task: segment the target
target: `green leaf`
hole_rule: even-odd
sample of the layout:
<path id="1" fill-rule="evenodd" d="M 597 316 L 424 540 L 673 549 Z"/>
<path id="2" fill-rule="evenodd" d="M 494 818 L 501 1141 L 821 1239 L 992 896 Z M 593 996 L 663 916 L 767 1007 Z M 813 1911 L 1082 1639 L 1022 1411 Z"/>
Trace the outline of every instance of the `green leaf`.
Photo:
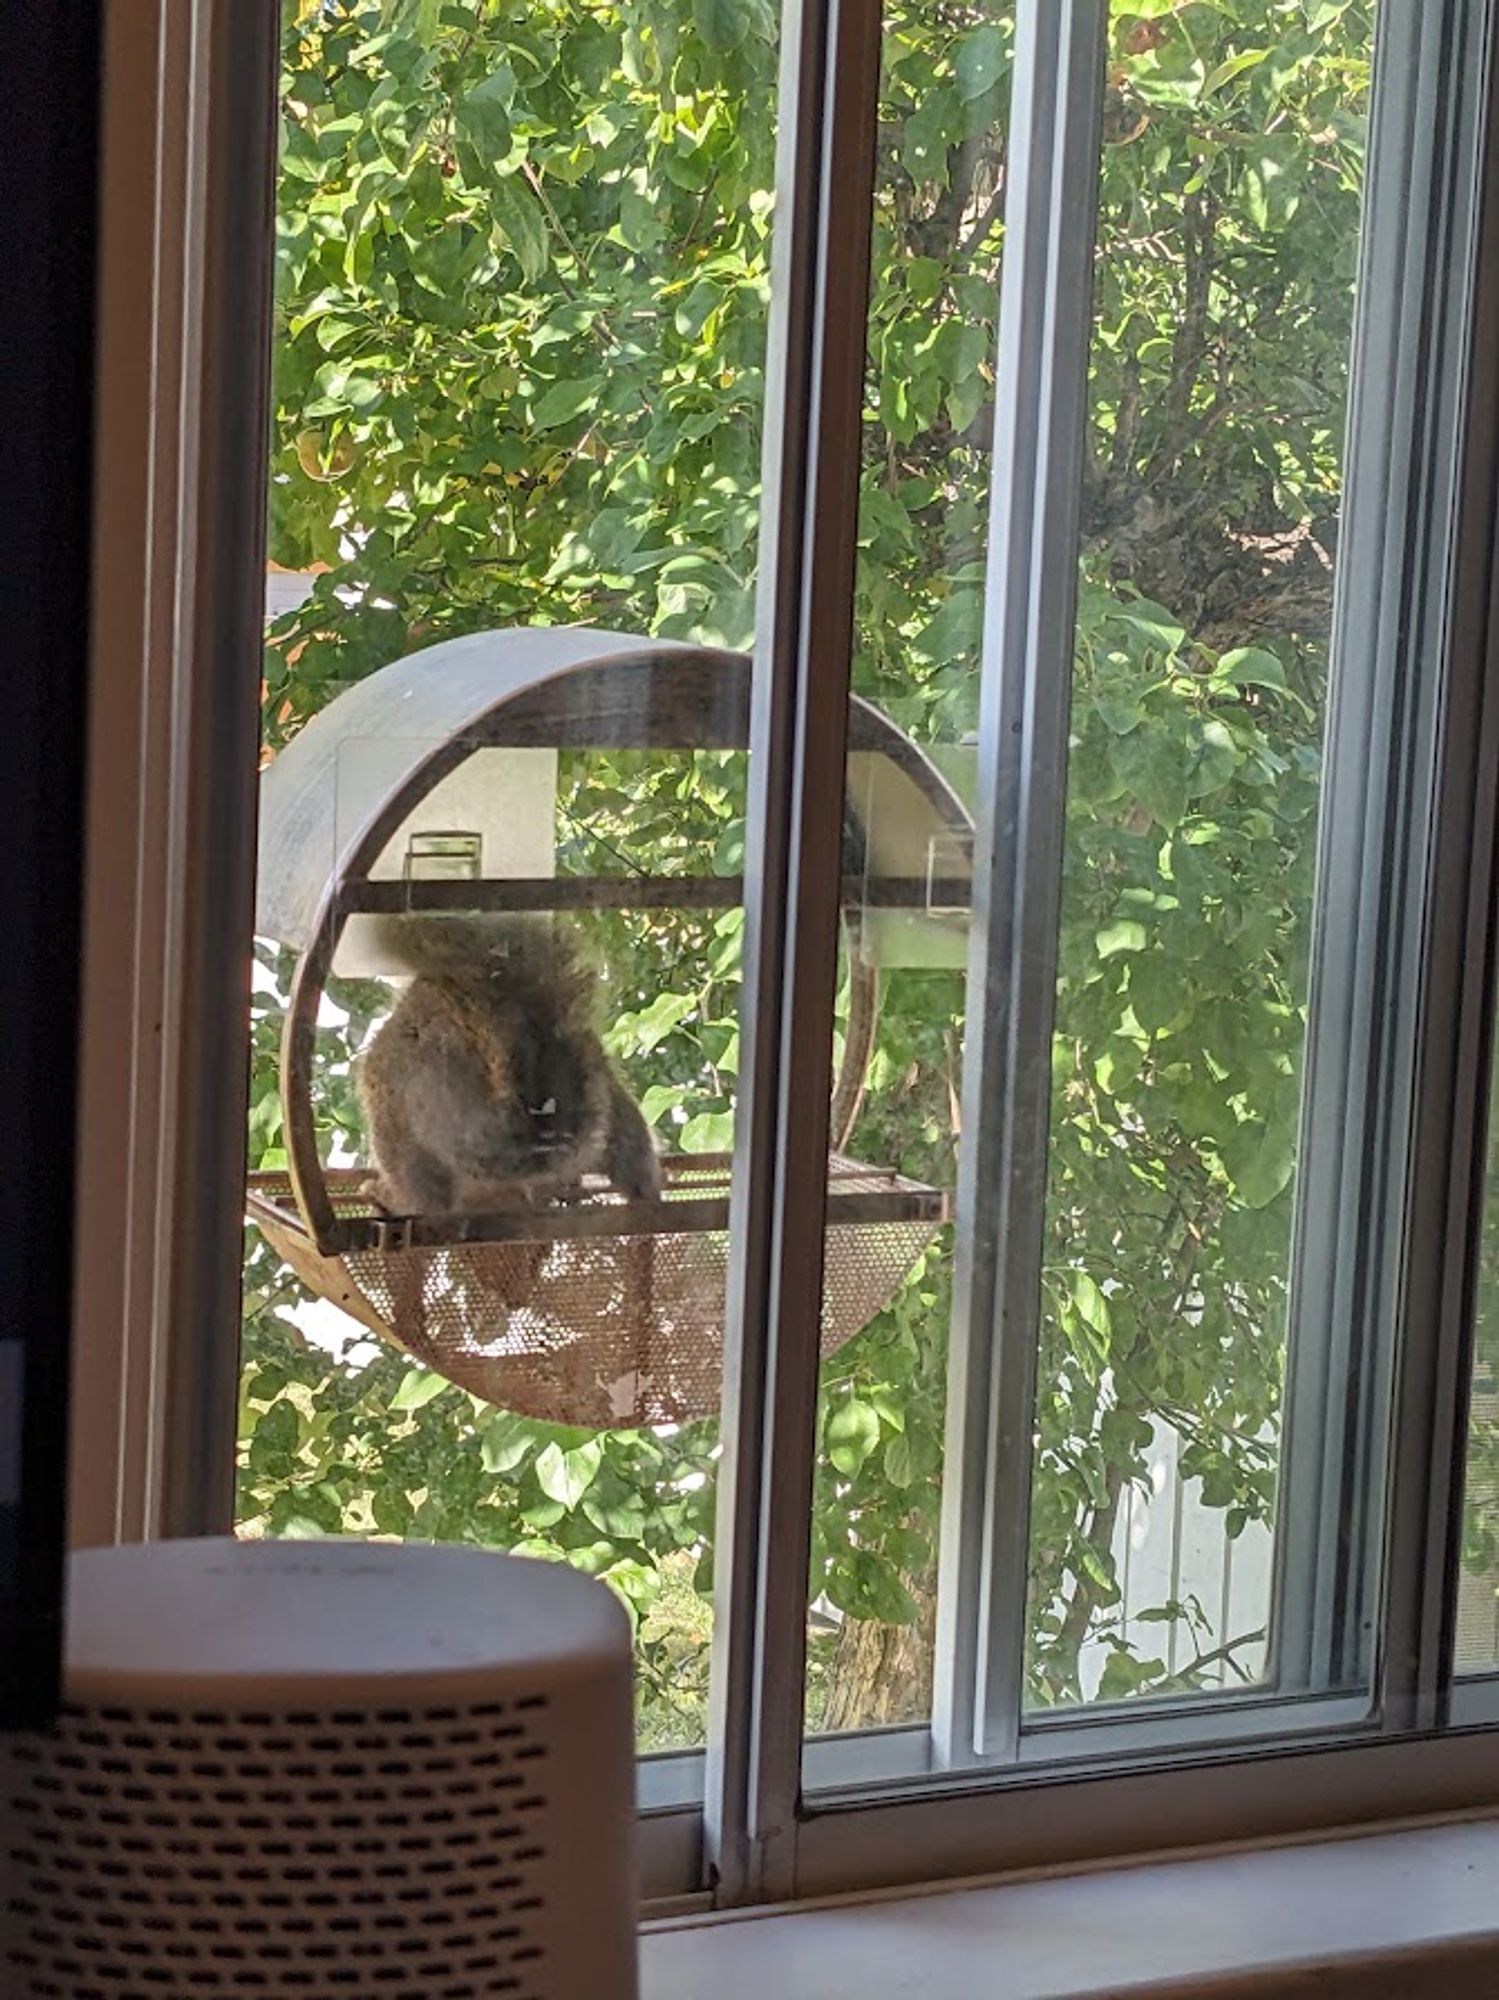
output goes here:
<path id="1" fill-rule="evenodd" d="M 1094 702 L 1095 711 L 1108 730 L 1115 735 L 1127 735 L 1142 722 L 1145 712 L 1141 691 L 1127 687 L 1119 690 L 1099 691 Z"/>
<path id="2" fill-rule="evenodd" d="M 697 995 L 662 991 L 646 1008 L 635 1014 L 623 1016 L 606 1040 L 609 1046 L 621 1053 L 646 1054 L 653 1050 L 698 1009 Z"/>
<path id="3" fill-rule="evenodd" d="M 1246 164 L 1244 174 L 1245 203 L 1250 219 L 1258 231 L 1267 234 L 1282 230 L 1294 215 L 1300 201 L 1305 171 L 1298 139 L 1278 135 L 1260 140 L 1255 153 Z"/>
<path id="4" fill-rule="evenodd" d="M 1235 77 L 1261 64 L 1270 52 L 1263 48 L 1242 51 L 1218 64 L 1209 73 L 1203 83 L 1201 95 L 1208 98 Z"/>
<path id="5" fill-rule="evenodd" d="M 537 399 L 533 407 L 532 420 L 536 428 L 542 431 L 557 427 L 596 405 L 602 386 L 598 376 L 555 382 Z"/>
<path id="6" fill-rule="evenodd" d="M 1068 1282 L 1073 1300 L 1082 1319 L 1101 1338 L 1106 1339 L 1111 1329 L 1107 1298 L 1093 1279 L 1085 1271 L 1073 1270 L 1068 1273 Z"/>
<path id="7" fill-rule="evenodd" d="M 911 1485 L 914 1477 L 914 1465 L 910 1441 L 903 1433 L 890 1437 L 886 1443 L 882 1462 L 884 1477 L 894 1489 L 903 1491 Z"/>
<path id="8" fill-rule="evenodd" d="M 1098 1699 L 1103 1701 L 1118 1700 L 1136 1693 L 1166 1671 L 1165 1662 L 1158 1658 L 1138 1659 L 1122 1648 L 1117 1648 L 1110 1653 L 1101 1674 L 1098 1689 Z"/>
<path id="9" fill-rule="evenodd" d="M 1099 1439 L 1105 1457 L 1114 1464 L 1130 1466 L 1149 1448 L 1154 1436 L 1153 1425 L 1136 1413 L 1125 1409 L 1115 1408 L 1105 1412 L 1099 1423 Z"/>
<path id="10" fill-rule="evenodd" d="M 1130 967 L 1128 994 L 1130 1005 L 1141 1028 L 1148 1034 L 1158 1034 L 1182 1013 L 1186 1000 L 1186 985 L 1183 968 L 1160 951 L 1144 953 L 1133 960 Z"/>
<path id="11" fill-rule="evenodd" d="M 1187 777 L 1188 794 L 1195 799 L 1218 791 L 1228 784 L 1243 760 L 1232 734 L 1222 721 L 1210 717 L 1202 725 L 1198 734 L 1195 752 Z"/>
<path id="12" fill-rule="evenodd" d="M 652 1084 L 639 1097 L 639 1108 L 647 1123 L 659 1127 L 668 1112 L 679 1108 L 688 1101 L 692 1093 L 689 1086 Z"/>
<path id="13" fill-rule="evenodd" d="M 293 1514 L 278 1524 L 277 1535 L 284 1539 L 322 1539 L 328 1534 L 327 1527 L 305 1515 Z"/>
<path id="14" fill-rule="evenodd" d="M 984 23 L 965 32 L 956 42 L 954 58 L 958 97 L 966 104 L 986 94 L 1007 72 L 1009 65 L 1008 36 L 996 23 Z"/>
<path id="15" fill-rule="evenodd" d="M 391 1399 L 389 1407 L 394 1411 L 413 1411 L 424 1407 L 451 1386 L 445 1377 L 429 1369 L 417 1367 L 408 1370 Z"/>
<path id="16" fill-rule="evenodd" d="M 716 53 L 723 54 L 737 49 L 745 39 L 750 26 L 747 9 L 737 0 L 693 0 L 693 21 L 705 44 Z"/>
<path id="17" fill-rule="evenodd" d="M 582 1510 L 587 1519 L 604 1533 L 618 1541 L 635 1540 L 647 1531 L 649 1517 L 645 1503 L 640 1496 L 631 1494 L 616 1502 L 607 1503 L 598 1499 L 597 1488 L 583 1499 Z"/>
<path id="18" fill-rule="evenodd" d="M 905 280 L 908 295 L 915 305 L 931 305 L 940 295 L 944 280 L 944 267 L 938 259 L 918 256 L 908 259 L 905 268 Z"/>
<path id="19" fill-rule="evenodd" d="M 1243 1122 L 1223 1147 L 1223 1164 L 1240 1199 L 1251 1209 L 1263 1208 L 1284 1190 L 1292 1178 L 1295 1161 L 1295 1130 L 1289 1127 L 1273 1128 L 1256 1118 Z"/>
<path id="20" fill-rule="evenodd" d="M 1111 1560 L 1102 1554 L 1083 1538 L 1075 1538 L 1073 1550 L 1079 1561 L 1080 1568 L 1097 1589 L 1102 1603 L 1115 1603 L 1120 1595 Z"/>
<path id="21" fill-rule="evenodd" d="M 1124 796 L 1145 807 L 1155 821 L 1168 829 L 1175 827 L 1185 811 L 1187 800 L 1187 763 L 1184 744 L 1161 728 L 1147 723 L 1127 735 L 1109 740 L 1107 748 L 1108 764 Z"/>
<path id="22" fill-rule="evenodd" d="M 687 1120 L 678 1133 L 678 1142 L 683 1153 L 702 1154 L 715 1154 L 732 1152 L 734 1140 L 734 1114 L 730 1112 L 699 1114 Z"/>
<path id="23" fill-rule="evenodd" d="M 919 1614 L 917 1605 L 893 1566 L 873 1551 L 858 1549 L 845 1561 L 835 1565 L 828 1577 L 828 1594 L 835 1605 L 849 1616 L 890 1625 L 906 1625 L 914 1622 Z"/>
<path id="24" fill-rule="evenodd" d="M 1229 650 L 1220 656 L 1216 677 L 1226 680 L 1237 686 L 1261 685 L 1276 688 L 1284 688 L 1286 684 L 1285 669 L 1274 654 L 1262 648 L 1246 647 Z"/>
<path id="25" fill-rule="evenodd" d="M 972 373 L 954 382 L 949 389 L 946 398 L 949 420 L 955 432 L 962 433 L 972 424 L 990 394 L 989 384 L 976 368 Z"/>
<path id="26" fill-rule="evenodd" d="M 475 145 L 491 164 L 499 163 L 509 153 L 511 142 L 509 108 L 514 92 L 514 74 L 506 67 L 492 74 L 470 90 L 455 104 L 454 113 L 457 126 L 470 137 Z"/>
<path id="27" fill-rule="evenodd" d="M 975 653 L 981 637 L 984 606 L 982 591 L 975 589 L 957 589 L 947 597 L 941 608 L 916 636 L 914 646 L 924 656 L 940 664 L 951 665 Z"/>
<path id="28" fill-rule="evenodd" d="M 327 405 L 330 412 L 345 407 L 356 410 L 367 409 L 381 398 L 384 386 L 378 375 L 359 371 L 344 361 L 336 360 L 326 364 L 316 372 L 315 385 L 321 392 L 321 402 Z"/>
<path id="29" fill-rule="evenodd" d="M 1094 1075 L 1100 1089 L 1114 1097 L 1127 1096 L 1139 1078 L 1145 1053 L 1133 1037 L 1118 1034 L 1110 1040 L 1094 1063 Z"/>
<path id="30" fill-rule="evenodd" d="M 856 1398 L 850 1398 L 839 1403 L 829 1415 L 824 1434 L 829 1459 L 839 1471 L 850 1477 L 857 1473 L 879 1444 L 881 1430 L 879 1418 L 872 1405 Z"/>
<path id="31" fill-rule="evenodd" d="M 1095 948 L 1099 957 L 1106 959 L 1121 953 L 1132 953 L 1145 951 L 1148 941 L 1147 934 L 1143 925 L 1131 919 L 1119 919 L 1101 928 L 1095 936 Z"/>
<path id="32" fill-rule="evenodd" d="M 525 280 L 533 285 L 546 273 L 550 260 L 546 222 L 538 200 L 522 176 L 511 174 L 497 181 L 493 187 L 490 200 L 494 225 L 501 239 L 515 254 Z"/>
<path id="33" fill-rule="evenodd" d="M 503 1475 L 521 1465 L 536 1448 L 535 1427 L 526 1420 L 507 1413 L 499 1413 L 484 1431 L 481 1443 L 481 1457 L 485 1470 L 492 1475 Z"/>
<path id="34" fill-rule="evenodd" d="M 1185 629 L 1165 608 L 1143 597 L 1125 602 L 1115 602 L 1112 608 L 1112 618 L 1127 630 L 1139 635 L 1154 649 L 1167 653 L 1174 653 L 1182 647 L 1187 637 Z"/>
<path id="35" fill-rule="evenodd" d="M 618 1552 L 613 1543 L 607 1540 L 600 1540 L 577 1547 L 570 1547 L 567 1552 L 567 1559 L 570 1565 L 588 1575 L 598 1576 L 610 1567 L 617 1558 Z"/>
<path id="36" fill-rule="evenodd" d="M 627 185 L 620 193 L 618 227 L 621 238 L 630 250 L 643 257 L 649 257 L 659 250 L 665 238 L 665 234 L 658 200 Z"/>
<path id="37" fill-rule="evenodd" d="M 606 570 L 618 570 L 639 547 L 644 531 L 644 524 L 634 519 L 628 510 L 620 507 L 604 507 L 586 525 L 579 540 Z"/>
<path id="38" fill-rule="evenodd" d="M 569 1512 L 575 1509 L 597 1475 L 603 1456 L 603 1443 L 596 1439 L 569 1451 L 563 1451 L 554 1443 L 546 1446 L 535 1461 L 535 1474 L 543 1492 Z"/>

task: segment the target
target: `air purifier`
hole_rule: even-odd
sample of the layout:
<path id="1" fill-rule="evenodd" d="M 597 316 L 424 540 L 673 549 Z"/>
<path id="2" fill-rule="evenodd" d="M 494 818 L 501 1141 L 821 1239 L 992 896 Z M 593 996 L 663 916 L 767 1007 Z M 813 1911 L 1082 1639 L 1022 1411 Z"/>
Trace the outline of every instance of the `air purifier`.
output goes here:
<path id="1" fill-rule="evenodd" d="M 186 2000 L 229 1995 L 306 2000 L 636 2000 L 631 1644 L 627 1616 L 607 1588 L 563 1566 L 465 1549 L 360 1542 L 199 1539 L 80 1552 L 70 1560 L 66 1707 L 57 1727 L 0 1741 L 6 1927 L 0 1942 L 5 2000 Z"/>

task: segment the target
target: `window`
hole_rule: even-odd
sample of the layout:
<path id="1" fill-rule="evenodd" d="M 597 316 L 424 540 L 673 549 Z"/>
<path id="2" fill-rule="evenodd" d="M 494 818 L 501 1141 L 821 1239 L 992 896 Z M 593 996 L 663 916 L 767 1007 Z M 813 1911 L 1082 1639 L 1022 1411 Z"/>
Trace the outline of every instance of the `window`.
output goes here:
<path id="1" fill-rule="evenodd" d="M 486 5 L 476 0 L 302 0 L 285 11 L 268 576 L 225 557 L 266 617 L 238 1499 L 242 1533 L 455 1536 L 579 1563 L 619 1589 L 637 1615 L 646 1886 L 738 1902 L 1463 1803 L 1492 1789 L 1496 1744 L 1455 1529 L 1487 1561 L 1481 1187 L 1495 769 L 1488 598 L 1493 519 L 1492 5 L 1290 0 L 821 7 Z M 489 1211 L 379 1143 L 371 1071 L 413 936 L 462 911 L 565 930 L 600 967 L 602 1044 L 664 1156 L 659 1190 L 630 1111 L 593 1112 L 588 1198 Z M 168 1528 L 225 1514 L 224 1357 L 203 1338 L 142 1371 Z M 219 1112 L 166 1146 L 168 1178 L 227 1157 L 234 1117 L 190 1038 L 178 1089 Z M 213 69 L 208 99 L 268 109 L 268 65 Z M 1477 1319 L 1466 1514 L 1460 1456 Z"/>

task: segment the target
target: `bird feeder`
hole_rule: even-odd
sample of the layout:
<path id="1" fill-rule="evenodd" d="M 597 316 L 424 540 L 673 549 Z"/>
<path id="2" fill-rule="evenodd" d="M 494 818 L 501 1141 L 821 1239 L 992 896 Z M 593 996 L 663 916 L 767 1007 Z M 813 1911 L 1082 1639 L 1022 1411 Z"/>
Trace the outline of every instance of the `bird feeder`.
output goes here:
<path id="1" fill-rule="evenodd" d="M 557 871 L 556 798 L 559 751 L 743 751 L 748 745 L 751 665 L 742 653 L 577 628 L 496 631 L 443 642 L 381 669 L 339 695 L 276 756 L 262 778 L 257 933 L 298 953 L 280 1058 L 286 1171 L 251 1175 L 248 1212 L 274 1249 L 313 1291 L 475 1395 L 526 1415 L 597 1428 L 684 1420 L 718 1408 L 728 1249 L 730 1158 L 693 1153 L 665 1157 L 660 1198 L 630 1199 L 601 1181 L 563 1202 L 483 1216 L 389 1215 L 364 1192 L 365 1170 L 326 1165 L 316 1138 L 313 1048 L 330 975 L 395 975 L 367 918 L 396 911 L 725 910 L 743 904 L 742 877 L 701 873 L 583 875 Z M 878 963 L 892 935 L 895 963 L 951 964 L 966 925 L 973 851 L 968 813 L 933 763 L 869 702 L 850 701 L 844 901 L 851 1003 L 830 1121 L 822 1343 L 829 1353 L 886 1306 L 949 1211 L 944 1192 L 845 1154 L 874 1042 Z"/>

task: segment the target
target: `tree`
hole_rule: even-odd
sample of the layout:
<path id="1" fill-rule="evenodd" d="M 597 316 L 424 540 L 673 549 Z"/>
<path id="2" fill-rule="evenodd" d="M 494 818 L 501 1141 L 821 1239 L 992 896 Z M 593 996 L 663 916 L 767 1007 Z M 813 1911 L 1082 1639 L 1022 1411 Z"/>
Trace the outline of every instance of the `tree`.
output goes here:
<path id="1" fill-rule="evenodd" d="M 1369 0 L 1145 0 L 1114 19 L 1104 145 L 1058 1008 L 1030 1591 L 1032 1699 L 1077 1696 L 1085 1642 L 1108 1646 L 1107 1694 L 1172 1684 L 1118 1632 L 1112 1542 L 1122 1494 L 1145 1477 L 1152 1418 L 1182 1432 L 1186 1468 L 1232 1532 L 1271 1513 L 1323 693 L 1371 39 Z M 345 685 L 426 640 L 512 623 L 588 622 L 741 646 L 751 638 L 769 238 L 775 23 L 769 7 L 707 0 L 304 0 L 287 25 L 271 554 L 288 567 L 327 566 L 310 601 L 271 632 L 264 688 L 269 752 Z M 955 0 L 894 0 L 887 13 L 860 531 L 855 684 L 937 755 L 975 720 L 1012 34 L 1009 11 Z M 701 1727 L 715 1430 L 588 1436 L 490 1410 L 389 1354 L 357 1366 L 310 1348 L 282 1314 L 297 1288 L 253 1235 L 247 1261 L 242 1512 L 262 1532 L 349 1530 L 461 1538 L 562 1556 L 613 1580 L 641 1617 L 645 1741 L 689 1740 Z M 844 1622 L 815 1641 L 809 1717 L 834 1727 L 925 1712 L 952 1246 L 933 1244 L 888 1310 L 823 1366 L 812 1589 Z M 738 917 L 606 920 L 612 1040 L 649 1115 L 680 1147 L 712 1150 L 729 1130 L 737 1052 Z M 956 972 L 890 972 L 854 1151 L 943 1186 L 953 1182 L 964 992 Z M 573 756 L 563 763 L 559 820 L 575 861 L 621 845 L 660 867 L 701 841 L 733 872 L 743 840 L 743 759 Z M 348 1069 L 382 990 L 349 986 L 320 1044 L 320 1113 L 329 1142 L 358 1146 Z M 288 967 L 262 951 L 251 1163 L 278 1161 L 274 1048 Z M 1245 1636 L 1203 1628 L 1195 1606 L 1166 1602 L 1158 1613 L 1214 1652 Z"/>

